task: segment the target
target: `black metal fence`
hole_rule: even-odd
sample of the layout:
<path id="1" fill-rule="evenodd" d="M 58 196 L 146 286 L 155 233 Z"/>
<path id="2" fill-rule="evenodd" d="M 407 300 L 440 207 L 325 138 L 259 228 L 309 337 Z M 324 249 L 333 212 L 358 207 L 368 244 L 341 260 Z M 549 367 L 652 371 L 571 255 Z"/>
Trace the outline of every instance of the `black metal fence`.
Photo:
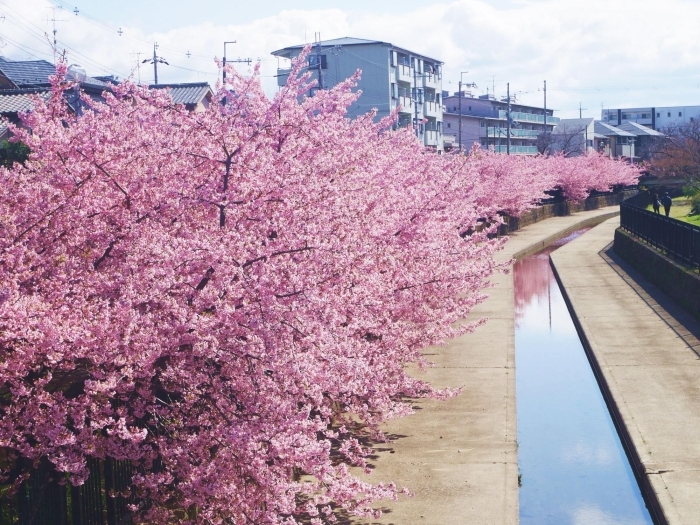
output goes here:
<path id="1" fill-rule="evenodd" d="M 675 219 L 649 211 L 628 201 L 621 202 L 620 209 L 620 222 L 623 229 L 654 247 L 665 252 L 675 259 L 688 265 L 692 268 L 700 268 L 700 227 Z"/>
<path id="2" fill-rule="evenodd" d="M 130 462 L 111 459 L 103 460 L 89 459 L 90 476 L 83 485 L 74 488 L 63 474 L 57 474 L 48 461 L 44 459 L 37 467 L 30 469 L 30 476 L 13 495 L 9 495 L 9 486 L 0 486 L 0 525 L 126 525 L 132 522 L 127 505 L 138 503 L 136 498 L 130 490 L 131 480 L 134 473 Z"/>

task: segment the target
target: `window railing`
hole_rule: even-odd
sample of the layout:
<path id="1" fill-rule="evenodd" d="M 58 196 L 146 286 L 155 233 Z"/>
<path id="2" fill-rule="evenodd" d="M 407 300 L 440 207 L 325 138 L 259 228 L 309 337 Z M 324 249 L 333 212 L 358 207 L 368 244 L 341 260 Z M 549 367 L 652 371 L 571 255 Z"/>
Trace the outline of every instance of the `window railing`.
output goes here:
<path id="1" fill-rule="evenodd" d="M 517 129 L 511 129 L 510 132 L 511 137 L 515 137 L 536 138 L 541 132 L 537 130 Z M 507 128 L 498 128 L 488 127 L 487 137 L 498 137 L 507 138 Z"/>
<path id="2" fill-rule="evenodd" d="M 518 146 L 510 145 L 510 153 L 513 154 L 533 154 L 533 155 L 538 153 L 537 147 L 533 146 Z M 507 153 L 508 149 L 507 145 L 489 145 L 487 149 L 493 149 L 497 153 Z"/>
<path id="3" fill-rule="evenodd" d="M 544 115 L 529 113 L 519 112 L 515 111 L 511 111 L 511 115 L 514 120 L 518 120 L 531 122 L 544 123 Z M 552 124 L 559 123 L 560 119 L 561 118 L 547 115 L 547 124 Z M 504 119 L 506 118 L 507 110 L 499 110 L 499 118 Z"/>

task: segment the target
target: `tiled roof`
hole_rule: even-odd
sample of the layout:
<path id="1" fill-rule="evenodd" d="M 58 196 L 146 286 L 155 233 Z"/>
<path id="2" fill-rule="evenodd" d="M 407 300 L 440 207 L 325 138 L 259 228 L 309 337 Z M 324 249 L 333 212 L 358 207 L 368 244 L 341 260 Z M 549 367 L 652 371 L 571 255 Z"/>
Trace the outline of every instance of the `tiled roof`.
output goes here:
<path id="1" fill-rule="evenodd" d="M 149 89 L 168 89 L 174 104 L 195 105 L 201 102 L 209 94 L 213 94 L 210 85 L 204 81 L 200 83 L 166 84 L 151 85 Z"/>
<path id="2" fill-rule="evenodd" d="M 634 137 L 635 135 L 624 130 L 607 124 L 599 121 L 596 121 L 594 126 L 595 132 L 609 137 L 610 136 Z"/>
<path id="3" fill-rule="evenodd" d="M 49 80 L 49 76 L 56 74 L 56 69 L 54 65 L 44 60 L 24 61 L 13 61 L 0 57 L 0 72 L 19 88 L 40 87 L 45 87 L 50 85 Z M 104 88 L 109 87 L 110 84 L 88 76 L 82 85 L 87 87 Z"/>
<path id="4" fill-rule="evenodd" d="M 643 125 L 633 122 L 628 121 L 616 127 L 630 133 L 636 136 L 663 136 L 663 134 L 657 131 Z"/>
<path id="5" fill-rule="evenodd" d="M 6 92 L 0 91 L 0 114 L 5 115 L 31 110 L 33 108 L 34 98 L 37 95 L 47 100 L 50 94 L 48 91 L 36 93 L 37 92 L 17 92 L 17 90 L 11 90 L 13 91 Z"/>
<path id="6" fill-rule="evenodd" d="M 55 74 L 56 70 L 54 65 L 44 60 L 26 61 L 13 61 L 0 57 L 0 71 L 12 82 L 18 87 L 45 86 L 49 84 L 48 79 L 49 76 Z"/>

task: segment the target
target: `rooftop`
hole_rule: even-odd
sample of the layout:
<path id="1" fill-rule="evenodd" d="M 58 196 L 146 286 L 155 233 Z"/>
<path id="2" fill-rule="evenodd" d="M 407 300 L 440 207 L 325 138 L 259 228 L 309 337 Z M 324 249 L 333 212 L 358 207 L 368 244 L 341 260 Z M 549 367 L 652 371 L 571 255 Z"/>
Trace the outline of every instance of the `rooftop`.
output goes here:
<path id="1" fill-rule="evenodd" d="M 616 127 L 625 131 L 631 133 L 636 136 L 663 136 L 663 134 L 657 131 L 650 128 L 637 123 L 628 121 Z"/>
<path id="2" fill-rule="evenodd" d="M 168 89 L 175 104 L 194 105 L 198 104 L 208 95 L 214 94 L 207 81 L 197 83 L 162 84 L 148 86 L 151 89 Z"/>
<path id="3" fill-rule="evenodd" d="M 300 44 L 286 47 L 272 52 L 272 55 L 284 58 L 291 58 L 296 55 L 295 51 L 303 49 L 306 45 L 310 45 L 314 46 L 318 45 L 323 48 L 339 47 L 357 45 L 381 45 L 395 49 L 436 63 L 443 64 L 440 60 L 417 53 L 385 41 L 363 39 L 351 37 L 343 37 L 319 42 L 314 44 Z"/>
<path id="4" fill-rule="evenodd" d="M 0 115 L 7 115 L 31 110 L 33 108 L 35 97 L 38 96 L 46 100 L 50 95 L 50 91 L 8 90 L 6 91 L 0 91 Z"/>
<path id="5" fill-rule="evenodd" d="M 18 88 L 42 87 L 46 87 L 50 85 L 49 76 L 56 74 L 56 69 L 54 65 L 44 60 L 22 61 L 15 61 L 0 57 L 0 72 L 13 84 Z M 98 79 L 88 77 L 85 81 L 81 83 L 83 86 L 102 87 L 108 87 L 108 84 Z"/>
<path id="6" fill-rule="evenodd" d="M 607 136 L 634 137 L 635 135 L 617 127 L 604 123 L 600 121 L 595 121 L 594 129 L 595 133 Z"/>

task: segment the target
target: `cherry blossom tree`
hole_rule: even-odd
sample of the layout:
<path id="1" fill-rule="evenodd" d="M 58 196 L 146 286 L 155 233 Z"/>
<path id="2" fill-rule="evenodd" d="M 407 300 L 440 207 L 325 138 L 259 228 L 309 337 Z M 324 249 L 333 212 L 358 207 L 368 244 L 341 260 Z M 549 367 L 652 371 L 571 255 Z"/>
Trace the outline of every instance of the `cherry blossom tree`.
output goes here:
<path id="1" fill-rule="evenodd" d="M 85 99 L 81 116 L 70 114 L 63 99 L 65 64 L 59 64 L 51 98 L 24 116 L 24 127 L 11 129 L 32 152 L 25 163 L 0 169 L 0 443 L 11 458 L 46 459 L 77 486 L 88 477 L 87 458 L 129 460 L 133 466 L 134 519 L 146 523 L 296 523 L 302 518 L 317 524 L 333 521 L 339 511 L 371 517 L 376 499 L 397 497 L 398 488 L 359 481 L 350 467 L 367 468 L 365 438 L 382 439 L 380 423 L 412 413 L 406 397 L 449 397 L 457 391 L 435 389 L 405 368 L 410 363 L 426 366 L 421 350 L 473 329 L 479 323 L 459 323 L 485 296 L 491 274 L 508 266 L 492 257 L 506 240 L 490 238 L 502 212 L 517 214 L 534 205 L 546 189 L 559 185 L 574 198 L 589 189 L 633 179 L 633 172 L 595 158 L 561 159 L 505 157 L 474 149 L 469 155 L 437 155 L 421 147 L 410 130 L 391 131 L 394 116 L 377 121 L 373 113 L 350 121 L 344 111 L 354 101 L 357 76 L 307 99 L 310 77 L 302 73 L 303 55 L 286 85 L 272 100 L 265 97 L 256 74 L 247 78 L 231 70 L 208 110 L 195 114 L 173 104 L 167 93 L 124 82 L 101 103 Z M 480 220 L 493 225 L 479 231 Z"/>

